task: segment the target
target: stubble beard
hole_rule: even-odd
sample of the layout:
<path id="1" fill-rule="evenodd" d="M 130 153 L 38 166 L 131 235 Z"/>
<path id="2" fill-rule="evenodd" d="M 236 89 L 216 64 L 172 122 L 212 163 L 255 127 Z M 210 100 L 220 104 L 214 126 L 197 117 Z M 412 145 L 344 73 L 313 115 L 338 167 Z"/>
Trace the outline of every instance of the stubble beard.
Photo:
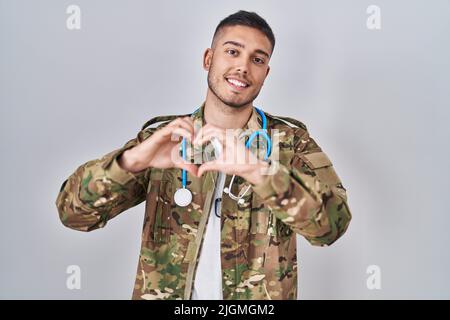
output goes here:
<path id="1" fill-rule="evenodd" d="M 210 71 L 208 72 L 207 83 L 208 81 L 208 86 L 212 93 L 224 104 L 232 108 L 237 109 L 244 107 L 251 103 L 256 99 L 259 94 L 260 90 L 255 93 L 251 98 L 241 103 L 236 103 L 232 101 L 227 100 L 222 96 L 219 94 L 218 89 L 213 80 L 212 72 L 211 70 L 213 70 L 213 65 L 211 64 Z"/>

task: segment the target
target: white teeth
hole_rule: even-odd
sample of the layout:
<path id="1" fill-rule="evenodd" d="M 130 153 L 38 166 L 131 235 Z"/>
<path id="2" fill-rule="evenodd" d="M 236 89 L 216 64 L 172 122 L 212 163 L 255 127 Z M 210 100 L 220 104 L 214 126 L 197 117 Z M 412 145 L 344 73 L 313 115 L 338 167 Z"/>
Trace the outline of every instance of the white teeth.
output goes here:
<path id="1" fill-rule="evenodd" d="M 237 86 L 242 87 L 247 87 L 247 85 L 246 84 L 234 79 L 227 79 L 227 81 Z"/>

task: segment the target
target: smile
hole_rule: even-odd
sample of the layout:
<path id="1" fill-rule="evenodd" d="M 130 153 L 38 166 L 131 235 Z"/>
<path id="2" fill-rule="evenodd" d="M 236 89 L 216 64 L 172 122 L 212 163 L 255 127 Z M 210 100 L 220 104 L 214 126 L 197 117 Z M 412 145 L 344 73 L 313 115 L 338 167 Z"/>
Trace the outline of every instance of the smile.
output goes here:
<path id="1" fill-rule="evenodd" d="M 249 84 L 245 82 L 232 78 L 226 78 L 227 82 L 234 88 L 238 90 L 242 90 L 250 86 L 249 85 Z"/>

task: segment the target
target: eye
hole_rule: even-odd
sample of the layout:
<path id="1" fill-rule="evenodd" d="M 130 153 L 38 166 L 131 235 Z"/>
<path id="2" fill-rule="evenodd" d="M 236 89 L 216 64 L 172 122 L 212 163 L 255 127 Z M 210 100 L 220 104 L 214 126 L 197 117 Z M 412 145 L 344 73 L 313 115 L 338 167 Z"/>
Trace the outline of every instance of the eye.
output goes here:
<path id="1" fill-rule="evenodd" d="M 229 49 L 225 51 L 231 55 L 236 55 L 237 53 L 238 52 L 234 49 Z"/>
<path id="2" fill-rule="evenodd" d="M 260 58 L 256 57 L 255 56 L 254 61 L 255 63 L 260 64 L 264 64 L 264 60 Z"/>

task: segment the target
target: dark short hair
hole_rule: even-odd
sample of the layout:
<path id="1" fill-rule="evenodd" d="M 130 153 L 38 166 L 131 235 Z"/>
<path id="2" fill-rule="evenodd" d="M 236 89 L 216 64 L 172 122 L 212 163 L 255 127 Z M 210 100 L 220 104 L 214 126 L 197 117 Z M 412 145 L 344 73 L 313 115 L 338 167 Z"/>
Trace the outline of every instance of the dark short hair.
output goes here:
<path id="1" fill-rule="evenodd" d="M 241 10 L 230 15 L 222 20 L 218 25 L 215 30 L 213 38 L 213 43 L 216 36 L 221 29 L 227 26 L 236 26 L 238 25 L 250 27 L 257 29 L 263 33 L 269 40 L 272 46 L 272 53 L 275 45 L 275 37 L 271 28 L 265 20 L 255 12 L 250 12 Z"/>

